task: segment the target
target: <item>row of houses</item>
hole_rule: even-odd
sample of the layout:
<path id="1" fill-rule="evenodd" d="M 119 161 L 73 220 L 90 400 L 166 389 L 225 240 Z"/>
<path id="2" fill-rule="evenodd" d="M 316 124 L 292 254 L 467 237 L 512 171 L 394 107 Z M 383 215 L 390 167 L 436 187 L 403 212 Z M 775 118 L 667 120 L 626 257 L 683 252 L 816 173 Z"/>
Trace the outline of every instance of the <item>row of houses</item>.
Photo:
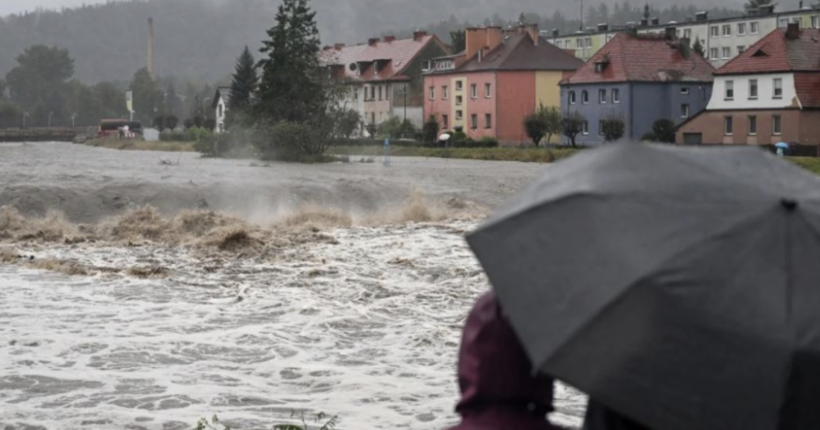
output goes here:
<path id="1" fill-rule="evenodd" d="M 542 36 L 560 48 L 569 50 L 586 62 L 593 56 L 617 34 L 632 31 L 642 34 L 664 34 L 668 28 L 675 28 L 677 38 L 690 40 L 693 46 L 697 40 L 704 49 L 704 56 L 717 69 L 777 28 L 786 28 L 788 24 L 796 24 L 802 29 L 820 29 L 820 8 L 804 6 L 802 0 L 797 10 L 775 12 L 775 5 L 768 5 L 755 9 L 751 9 L 743 16 L 715 19 L 709 19 L 708 12 L 702 12 L 681 22 L 660 23 L 657 18 L 645 17 L 639 21 L 614 26 L 604 23 L 574 33 L 561 35 L 555 30 L 541 32 Z"/>

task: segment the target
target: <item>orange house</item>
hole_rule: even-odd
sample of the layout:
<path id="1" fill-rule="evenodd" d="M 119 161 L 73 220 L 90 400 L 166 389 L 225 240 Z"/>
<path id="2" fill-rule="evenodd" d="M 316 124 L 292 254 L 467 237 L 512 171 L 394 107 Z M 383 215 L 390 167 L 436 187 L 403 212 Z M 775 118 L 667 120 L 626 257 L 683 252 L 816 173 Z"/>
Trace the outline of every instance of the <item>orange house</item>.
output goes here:
<path id="1" fill-rule="evenodd" d="M 537 26 L 521 26 L 514 30 L 503 30 L 499 27 L 479 28 L 467 28 L 466 33 L 466 50 L 458 55 L 433 59 L 424 77 L 425 98 L 424 107 L 424 120 L 434 117 L 438 121 L 441 130 L 460 130 L 476 140 L 486 137 L 493 137 L 505 144 L 522 144 L 530 141 L 523 127 L 524 118 L 533 112 L 540 105 L 560 107 L 560 81 L 583 65 L 582 61 L 571 54 L 548 43 L 539 36 Z M 560 137 L 555 135 L 552 142 L 558 142 Z"/>

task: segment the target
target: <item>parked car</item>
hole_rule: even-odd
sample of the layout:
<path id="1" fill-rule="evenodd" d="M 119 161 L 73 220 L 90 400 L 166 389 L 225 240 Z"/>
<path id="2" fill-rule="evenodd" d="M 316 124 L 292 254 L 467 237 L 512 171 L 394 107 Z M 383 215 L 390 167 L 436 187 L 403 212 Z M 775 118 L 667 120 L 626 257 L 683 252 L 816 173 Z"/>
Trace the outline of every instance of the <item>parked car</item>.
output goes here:
<path id="1" fill-rule="evenodd" d="M 138 121 L 131 121 L 120 119 L 105 119 L 100 122 L 98 136 L 103 138 L 107 137 L 116 136 L 123 138 L 133 138 L 142 136 L 143 131 L 142 124 Z"/>

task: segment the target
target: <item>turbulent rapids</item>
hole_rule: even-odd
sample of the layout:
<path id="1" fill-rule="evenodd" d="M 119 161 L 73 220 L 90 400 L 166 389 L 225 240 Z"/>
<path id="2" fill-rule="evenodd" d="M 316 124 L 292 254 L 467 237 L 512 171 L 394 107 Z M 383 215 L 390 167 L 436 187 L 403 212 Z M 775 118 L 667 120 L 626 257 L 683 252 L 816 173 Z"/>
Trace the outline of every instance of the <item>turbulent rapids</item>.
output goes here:
<path id="1" fill-rule="evenodd" d="M 468 307 L 489 284 L 462 238 L 494 206 L 532 179 L 542 166 L 446 160 L 394 159 L 394 167 L 352 164 L 254 167 L 248 161 L 206 160 L 183 154 L 177 167 L 159 164 L 163 154 L 120 152 L 61 144 L 0 145 L 0 429 L 118 428 L 123 429 L 188 429 L 199 418 L 215 414 L 236 429 L 261 429 L 290 420 L 292 414 L 323 412 L 340 417 L 339 429 L 440 429 L 457 420 L 452 410 L 457 399 L 455 363 L 461 325 Z M 556 422 L 576 425 L 585 400 L 569 388 L 560 388 Z"/>

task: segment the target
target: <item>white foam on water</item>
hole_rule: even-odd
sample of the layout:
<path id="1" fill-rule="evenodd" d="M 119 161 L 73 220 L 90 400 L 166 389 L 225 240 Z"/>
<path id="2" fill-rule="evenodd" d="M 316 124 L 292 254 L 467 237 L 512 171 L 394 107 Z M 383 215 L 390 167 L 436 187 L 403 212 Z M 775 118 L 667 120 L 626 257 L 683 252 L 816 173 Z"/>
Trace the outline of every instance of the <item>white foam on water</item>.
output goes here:
<path id="1" fill-rule="evenodd" d="M 102 428 L 157 429 L 189 429 L 201 417 L 216 415 L 239 430 L 265 428 L 289 420 L 293 411 L 310 414 L 320 411 L 340 417 L 339 429 L 442 429 L 458 420 L 452 410 L 458 398 L 455 365 L 462 323 L 473 301 L 489 287 L 462 234 L 475 226 L 466 220 L 393 226 L 343 228 L 329 232 L 338 243 L 305 243 L 283 250 L 272 257 L 244 259 L 202 257 L 184 248 L 60 245 L 38 248 L 16 247 L 23 254 L 74 260 L 86 266 L 124 268 L 141 265 L 158 265 L 171 269 L 170 277 L 143 280 L 117 274 L 77 277 L 0 264 L 0 425 L 39 425 L 49 429 Z M 576 426 L 585 398 L 562 385 L 557 391 L 555 422 Z"/>

